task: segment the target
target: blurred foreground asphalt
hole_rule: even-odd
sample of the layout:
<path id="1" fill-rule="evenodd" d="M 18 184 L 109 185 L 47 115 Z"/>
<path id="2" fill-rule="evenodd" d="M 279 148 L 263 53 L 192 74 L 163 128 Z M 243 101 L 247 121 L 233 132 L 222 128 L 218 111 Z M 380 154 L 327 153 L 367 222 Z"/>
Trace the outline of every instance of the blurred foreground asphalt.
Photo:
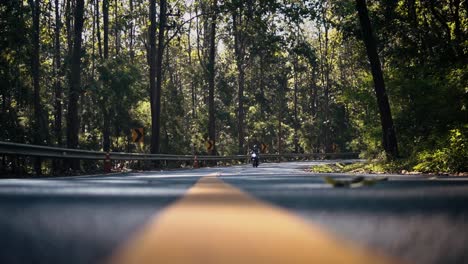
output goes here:
<path id="1" fill-rule="evenodd" d="M 151 219 L 157 219 L 158 215 L 180 198 L 202 177 L 215 173 L 222 181 L 239 189 L 251 196 L 284 209 L 313 225 L 318 226 L 340 239 L 413 263 L 468 263 L 468 178 L 446 177 L 432 180 L 425 176 L 410 176 L 388 175 L 389 180 L 369 187 L 349 188 L 333 188 L 324 182 L 322 174 L 305 173 L 304 169 L 323 161 L 311 162 L 266 163 L 255 169 L 248 165 L 225 168 L 207 168 L 191 170 L 164 171 L 62 178 L 38 179 L 0 179 L 0 263 L 101 263 Z M 349 179 L 351 175 L 326 174 L 338 179 Z M 180 234 L 180 239 L 184 240 L 184 234 Z"/>

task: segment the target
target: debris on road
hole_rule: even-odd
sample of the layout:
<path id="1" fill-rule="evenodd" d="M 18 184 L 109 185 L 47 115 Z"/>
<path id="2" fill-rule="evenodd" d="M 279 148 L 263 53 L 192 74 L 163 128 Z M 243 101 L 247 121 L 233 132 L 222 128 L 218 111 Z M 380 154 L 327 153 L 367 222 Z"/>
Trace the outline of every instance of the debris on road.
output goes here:
<path id="1" fill-rule="evenodd" d="M 325 182 L 333 186 L 334 187 L 340 187 L 355 188 L 365 186 L 372 186 L 379 182 L 384 181 L 388 181 L 388 177 L 378 177 L 366 178 L 362 176 L 353 177 L 352 179 L 348 180 L 341 180 L 335 179 L 329 176 L 325 176 L 327 177 L 324 177 Z"/>

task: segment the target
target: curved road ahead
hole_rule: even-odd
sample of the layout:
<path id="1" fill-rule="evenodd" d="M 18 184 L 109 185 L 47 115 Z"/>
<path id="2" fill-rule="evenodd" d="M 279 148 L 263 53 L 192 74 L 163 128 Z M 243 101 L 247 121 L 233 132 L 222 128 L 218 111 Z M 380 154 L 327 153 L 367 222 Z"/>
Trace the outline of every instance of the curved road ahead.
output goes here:
<path id="1" fill-rule="evenodd" d="M 426 176 L 412 176 L 389 175 L 389 180 L 372 186 L 355 188 L 335 188 L 325 183 L 323 174 L 306 173 L 304 169 L 319 162 L 262 163 L 259 168 L 243 166 L 89 176 L 45 179 L 0 179 L 0 263 L 176 263 L 286 263 L 468 263 L 468 179 L 459 177 L 431 179 Z M 326 174 L 336 179 L 350 179 L 350 175 Z"/>

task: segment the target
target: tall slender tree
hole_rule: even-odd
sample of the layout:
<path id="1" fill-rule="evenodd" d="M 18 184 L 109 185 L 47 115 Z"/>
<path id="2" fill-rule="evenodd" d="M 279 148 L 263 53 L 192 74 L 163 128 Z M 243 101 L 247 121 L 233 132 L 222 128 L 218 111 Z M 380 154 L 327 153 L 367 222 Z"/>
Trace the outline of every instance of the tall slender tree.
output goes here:
<path id="1" fill-rule="evenodd" d="M 149 36 L 150 47 L 149 50 L 149 61 L 150 93 L 151 119 L 151 153 L 159 153 L 160 149 L 160 131 L 161 123 L 160 125 L 161 106 L 162 64 L 164 41 L 164 32 L 166 21 L 166 0 L 161 0 L 160 3 L 159 24 L 156 23 L 156 0 L 151 0 L 149 10 L 150 21 Z M 156 48 L 156 28 L 158 28 L 158 44 Z"/>
<path id="2" fill-rule="evenodd" d="M 45 135 L 48 131 L 47 130 L 46 125 L 43 119 L 43 112 L 41 100 L 40 83 L 40 27 L 41 5 L 41 0 L 30 0 L 29 3 L 32 13 L 32 40 L 33 46 L 31 59 L 32 71 L 33 87 L 34 95 L 33 99 L 34 113 L 34 143 L 42 145 L 44 142 Z M 36 174 L 41 175 L 41 160 L 39 157 L 35 159 L 35 165 L 34 165 Z"/>
<path id="3" fill-rule="evenodd" d="M 320 18 L 317 22 L 319 25 L 319 49 L 321 58 L 320 61 L 320 65 L 321 81 L 324 93 L 323 94 L 324 99 L 322 105 L 323 113 L 322 134 L 322 141 L 323 149 L 326 153 L 331 151 L 330 132 L 330 90 L 331 86 L 330 81 L 330 63 L 329 44 L 330 40 L 329 37 L 330 23 L 328 20 L 327 15 L 329 11 L 329 5 L 328 1 L 321 1 L 320 6 Z"/>
<path id="4" fill-rule="evenodd" d="M 398 155 L 398 146 L 389 103 L 379 57 L 375 38 L 373 34 L 372 28 L 367 9 L 366 0 L 356 0 L 356 6 L 358 13 L 364 40 L 374 82 L 374 87 L 377 99 L 380 115 L 383 137 L 382 141 L 385 152 L 389 158 L 396 158 Z"/>
<path id="5" fill-rule="evenodd" d="M 100 2 L 99 0 L 95 0 L 95 8 L 94 6 L 95 13 L 96 31 L 98 46 L 99 57 L 102 61 L 103 55 L 101 39 L 101 31 L 100 21 L 99 2 Z"/>
<path id="6" fill-rule="evenodd" d="M 120 52 L 120 37 L 119 26 L 120 28 L 119 21 L 119 11 L 118 6 L 121 1 L 115 0 L 114 3 L 114 29 L 115 53 L 117 56 Z"/>
<path id="7" fill-rule="evenodd" d="M 63 146 L 62 123 L 62 117 L 63 113 L 62 109 L 63 99 L 62 79 L 63 73 L 61 63 L 61 48 L 60 35 L 62 20 L 61 22 L 59 0 L 55 0 L 55 17 L 54 40 L 54 95 L 55 99 L 54 106 L 54 133 L 55 139 L 57 146 Z M 59 171 L 60 164 L 58 160 L 54 160 L 53 166 L 55 171 Z"/>
<path id="8" fill-rule="evenodd" d="M 157 26 L 156 21 L 156 0 L 150 0 L 149 11 L 149 15 L 150 25 L 148 34 L 149 36 L 148 62 L 149 66 L 149 87 L 150 93 L 151 115 L 152 124 L 151 149 L 151 153 L 157 153 L 159 148 L 159 126 L 155 123 L 159 121 L 156 117 L 156 108 L 154 104 L 156 104 L 156 68 L 156 30 Z"/>
<path id="9" fill-rule="evenodd" d="M 54 127 L 54 131 L 56 142 L 58 146 L 62 146 L 63 142 L 62 135 L 62 87 L 61 80 L 62 76 L 61 63 L 61 47 L 60 36 L 61 26 L 60 7 L 59 0 L 55 0 L 55 18 L 54 41 L 54 74 L 55 76 L 54 80 L 55 94 L 55 102 L 54 106 L 55 110 Z"/>
<path id="10" fill-rule="evenodd" d="M 129 39 L 130 37 L 129 44 L 129 53 L 130 59 L 133 64 L 134 60 L 134 54 L 135 56 L 134 47 L 134 34 L 135 28 L 134 23 L 135 25 L 134 13 L 133 15 L 134 9 L 134 5 L 133 0 L 129 0 L 130 21 L 129 28 L 130 26 L 129 33 Z"/>
<path id="11" fill-rule="evenodd" d="M 103 16 L 103 27 L 104 33 L 103 31 L 104 37 L 103 36 L 104 47 L 104 59 L 108 59 L 109 55 L 109 49 L 108 45 L 109 41 L 109 0 L 103 0 L 102 8 Z"/>
<path id="12" fill-rule="evenodd" d="M 216 73 L 215 70 L 216 48 L 216 36 L 217 4 L 217 0 L 212 0 L 211 12 L 210 31 L 210 43 L 209 58 L 207 66 L 208 74 L 209 97 L 208 101 L 209 107 L 209 139 L 213 145 L 211 152 L 212 156 L 216 154 L 216 147 L 215 112 L 214 92 L 215 88 L 215 77 Z"/>
<path id="13" fill-rule="evenodd" d="M 103 0 L 103 4 L 102 6 L 103 12 L 103 23 L 104 35 L 103 39 L 104 53 L 104 62 L 107 63 L 109 58 L 109 0 Z M 105 152 L 109 152 L 111 143 L 110 138 L 110 119 L 109 106 L 105 104 L 102 105 L 103 119 L 103 149 Z M 103 83 L 104 89 L 109 89 L 108 78 L 104 78 L 104 82 Z"/>
<path id="14" fill-rule="evenodd" d="M 65 26 L 66 30 L 67 48 L 67 60 L 71 59 L 73 46 L 73 28 L 72 24 L 73 14 L 72 0 L 66 0 L 65 7 Z M 68 61 L 68 62 L 67 66 L 70 67 L 70 62 Z M 69 72 L 68 70 L 68 79 L 70 79 Z"/>
<path id="15" fill-rule="evenodd" d="M 245 114 L 244 103 L 245 77 L 245 62 L 246 48 L 244 27 L 245 23 L 245 18 L 243 14 L 244 9 L 244 5 L 240 1 L 239 6 L 235 6 L 232 13 L 232 17 L 234 40 L 234 50 L 238 75 L 238 104 L 237 109 L 238 143 L 238 154 L 242 154 L 244 151 L 244 146 L 245 142 L 244 137 L 244 118 Z"/>
<path id="16" fill-rule="evenodd" d="M 294 146 L 294 150 L 297 154 L 299 151 L 299 144 L 298 131 L 299 127 L 298 110 L 298 59 L 296 55 L 294 55 L 293 62 L 293 80 L 294 84 L 293 99 L 293 113 L 294 119 L 293 123 L 294 135 L 293 142 Z"/>
<path id="17" fill-rule="evenodd" d="M 67 128 L 67 148 L 78 148 L 79 127 L 78 108 L 79 107 L 78 102 L 80 97 L 81 87 L 81 56 L 82 36 L 84 17 L 83 18 L 84 10 L 84 0 L 76 0 L 76 4 L 74 14 L 73 46 L 70 70 L 70 86 L 68 98 Z M 70 165 L 71 169 L 75 170 L 79 170 L 79 162 L 73 161 Z"/>
<path id="18" fill-rule="evenodd" d="M 166 0 L 160 0 L 159 13 L 158 33 L 158 37 L 157 50 L 154 50 L 151 52 L 152 58 L 150 58 L 151 62 L 155 64 L 153 68 L 155 75 L 156 81 L 153 89 L 151 89 L 151 106 L 152 126 L 151 149 L 151 153 L 159 153 L 160 149 L 160 145 L 161 109 L 161 94 L 163 73 L 162 68 L 162 64 L 163 60 L 166 22 L 167 18 L 166 7 L 167 3 Z M 154 18 L 156 11 L 151 9 L 153 9 L 151 3 L 150 8 L 150 15 L 151 23 L 150 30 L 151 30 L 150 37 L 153 32 L 153 30 L 156 25 L 155 18 Z M 153 46 L 153 43 L 149 44 Z M 153 56 L 156 55 L 156 58 Z"/>

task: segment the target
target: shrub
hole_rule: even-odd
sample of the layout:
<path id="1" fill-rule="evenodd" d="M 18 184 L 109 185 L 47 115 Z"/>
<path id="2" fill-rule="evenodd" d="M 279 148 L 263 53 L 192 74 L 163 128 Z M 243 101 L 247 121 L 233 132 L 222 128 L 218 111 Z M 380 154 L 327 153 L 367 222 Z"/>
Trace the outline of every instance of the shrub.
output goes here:
<path id="1" fill-rule="evenodd" d="M 418 154 L 417 159 L 419 163 L 412 168 L 416 170 L 424 172 L 464 172 L 468 171 L 468 126 L 463 128 L 450 130 L 448 138 L 444 143 L 445 147 L 437 149 L 434 152 L 424 151 Z"/>

